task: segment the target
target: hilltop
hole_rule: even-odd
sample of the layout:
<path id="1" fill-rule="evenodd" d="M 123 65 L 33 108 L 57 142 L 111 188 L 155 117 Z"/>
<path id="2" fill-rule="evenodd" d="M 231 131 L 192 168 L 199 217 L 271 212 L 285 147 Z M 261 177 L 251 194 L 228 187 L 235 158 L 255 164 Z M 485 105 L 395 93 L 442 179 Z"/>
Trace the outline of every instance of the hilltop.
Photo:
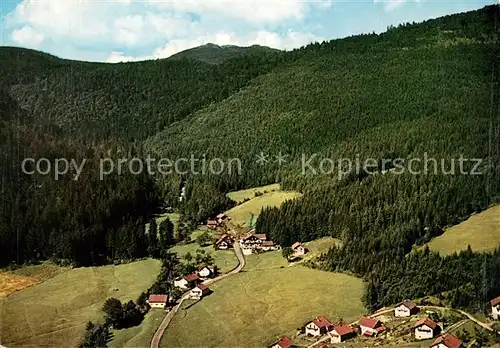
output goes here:
<path id="1" fill-rule="evenodd" d="M 168 59 L 172 60 L 184 58 L 198 60 L 206 63 L 215 64 L 219 64 L 227 60 L 238 56 L 242 54 L 249 53 L 278 52 L 279 50 L 267 47 L 266 46 L 254 45 L 248 47 L 244 47 L 232 45 L 222 45 L 222 46 L 211 43 L 207 43 L 207 44 L 182 51 L 171 56 Z"/>

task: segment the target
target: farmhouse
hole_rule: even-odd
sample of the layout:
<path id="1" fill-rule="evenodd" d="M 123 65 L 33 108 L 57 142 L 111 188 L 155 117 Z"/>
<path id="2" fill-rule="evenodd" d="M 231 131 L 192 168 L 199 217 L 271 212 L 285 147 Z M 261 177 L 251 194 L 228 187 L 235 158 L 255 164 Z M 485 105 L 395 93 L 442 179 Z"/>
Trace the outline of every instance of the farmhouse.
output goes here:
<path id="1" fill-rule="evenodd" d="M 193 273 L 189 275 L 184 277 L 175 279 L 174 282 L 174 286 L 182 289 L 186 289 L 191 288 L 197 284 L 201 282 L 201 280 L 197 274 Z"/>
<path id="2" fill-rule="evenodd" d="M 215 220 L 208 220 L 207 223 L 207 227 L 211 229 L 216 229 L 218 226 L 218 222 Z"/>
<path id="3" fill-rule="evenodd" d="M 441 330 L 440 326 L 435 322 L 432 320 L 428 318 L 424 318 L 424 319 L 417 321 L 414 327 L 415 337 L 415 339 L 419 340 L 430 339 L 435 337 L 435 336 L 440 334 Z"/>
<path id="4" fill-rule="evenodd" d="M 459 348 L 464 347 L 463 342 L 455 336 L 451 334 L 447 333 L 446 333 L 437 338 L 431 345 L 430 348 Z"/>
<path id="5" fill-rule="evenodd" d="M 209 293 L 210 293 L 210 289 L 203 284 L 198 284 L 197 286 L 190 291 L 189 297 L 192 299 L 201 299 L 201 298 Z"/>
<path id="6" fill-rule="evenodd" d="M 230 220 L 230 217 L 223 213 L 217 215 L 216 219 L 219 224 L 222 224 L 224 221 L 229 220 Z"/>
<path id="7" fill-rule="evenodd" d="M 272 241 L 263 241 L 262 246 L 261 244 L 262 251 L 274 251 L 279 249 L 280 247 L 280 246 Z"/>
<path id="8" fill-rule="evenodd" d="M 308 251 L 307 247 L 303 244 L 298 242 L 295 242 L 291 247 L 294 256 L 296 257 L 305 255 Z"/>
<path id="9" fill-rule="evenodd" d="M 319 316 L 315 318 L 310 322 L 306 324 L 305 331 L 306 335 L 317 336 L 323 335 L 330 331 L 333 327 L 333 324 L 327 319 L 323 316 Z"/>
<path id="10" fill-rule="evenodd" d="M 419 309 L 416 305 L 416 304 L 409 300 L 404 300 L 404 301 L 400 303 L 395 307 L 395 311 L 394 313 L 396 317 L 408 317 L 417 313 Z"/>
<path id="11" fill-rule="evenodd" d="M 280 338 L 270 346 L 268 347 L 271 348 L 293 348 L 297 347 L 297 346 L 293 344 L 289 337 L 285 336 L 284 336 Z"/>
<path id="12" fill-rule="evenodd" d="M 216 241 L 215 246 L 215 248 L 221 250 L 225 250 L 233 247 L 234 240 L 230 235 L 224 234 Z"/>
<path id="13" fill-rule="evenodd" d="M 198 275 L 201 277 L 205 278 L 214 276 L 216 272 L 216 270 L 214 266 L 200 266 L 198 269 Z"/>
<path id="14" fill-rule="evenodd" d="M 499 320 L 500 318 L 500 296 L 490 301 L 492 309 L 492 315 L 494 320 Z"/>
<path id="15" fill-rule="evenodd" d="M 359 322 L 359 325 L 361 330 L 361 334 L 369 337 L 373 337 L 386 330 L 387 329 L 383 326 L 381 321 L 373 318 L 366 317 L 362 317 Z"/>
<path id="16" fill-rule="evenodd" d="M 340 343 L 345 341 L 356 336 L 356 333 L 352 327 L 348 324 L 342 323 L 344 324 L 338 324 L 334 326 L 333 330 L 328 333 L 329 334 L 331 343 Z"/>
<path id="17" fill-rule="evenodd" d="M 168 302 L 168 295 L 166 294 L 158 294 L 156 295 L 150 295 L 147 301 L 146 301 L 151 308 L 163 308 L 163 309 L 167 306 Z"/>

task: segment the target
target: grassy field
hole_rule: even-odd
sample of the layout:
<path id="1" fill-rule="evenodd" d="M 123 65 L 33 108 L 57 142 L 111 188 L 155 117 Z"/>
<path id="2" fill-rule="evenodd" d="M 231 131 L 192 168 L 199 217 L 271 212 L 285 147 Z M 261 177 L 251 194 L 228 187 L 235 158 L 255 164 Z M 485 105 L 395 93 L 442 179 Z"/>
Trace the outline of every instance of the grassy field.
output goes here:
<path id="1" fill-rule="evenodd" d="M 344 319 L 350 321 L 356 319 L 366 311 L 360 301 L 363 288 L 361 280 L 347 275 L 319 271 L 299 266 L 288 268 L 279 251 L 257 255 L 250 255 L 244 271 L 212 285 L 213 293 L 187 310 L 182 310 L 174 317 L 161 342 L 161 347 L 261 347 L 272 343 L 276 336 L 287 334 L 292 335 L 294 331 L 316 315 L 325 315 L 332 320 Z M 196 323 L 196 335 L 192 334 L 193 323 Z"/>
<path id="2" fill-rule="evenodd" d="M 258 192 L 262 192 L 262 193 L 266 192 L 279 191 L 280 189 L 280 184 L 271 184 L 265 186 L 257 187 L 243 190 L 230 192 L 227 195 L 230 199 L 238 203 L 242 202 L 246 199 L 250 199 L 255 198 L 255 193 Z"/>
<path id="3" fill-rule="evenodd" d="M 254 224 L 263 207 L 272 207 L 281 205 L 284 201 L 294 199 L 300 196 L 300 193 L 291 191 L 273 191 L 254 198 L 244 203 L 238 205 L 227 211 L 226 214 L 231 217 L 231 224 L 237 227 L 243 228 L 247 227 L 252 214 L 254 214 Z"/>
<path id="4" fill-rule="evenodd" d="M 108 343 L 108 347 L 113 348 L 145 348 L 149 347 L 152 338 L 156 330 L 165 316 L 167 314 L 162 310 L 150 310 L 145 317 L 143 322 L 138 326 L 127 329 L 113 331 L 113 339 Z"/>
<path id="5" fill-rule="evenodd" d="M 223 272 L 227 272 L 233 269 L 239 263 L 233 251 L 231 250 L 215 250 L 213 246 L 201 247 L 195 242 L 188 243 L 190 244 L 176 245 L 169 250 L 178 254 L 179 258 L 181 258 L 188 252 L 194 256 L 197 249 L 204 249 L 208 253 L 212 254 L 216 265 Z"/>
<path id="6" fill-rule="evenodd" d="M 466 250 L 469 244 L 473 251 L 482 252 L 487 252 L 493 250 L 500 245 L 500 205 L 489 208 L 484 212 L 472 216 L 467 220 L 455 226 L 448 228 L 443 235 L 436 237 L 428 243 L 429 248 L 442 254 L 450 254 L 462 250 Z"/>
<path id="7" fill-rule="evenodd" d="M 145 260 L 117 266 L 92 267 L 72 269 L 56 276 L 42 283 L 14 293 L 0 300 L 2 327 L 0 342 L 9 347 L 39 347 L 43 345 L 62 347 L 75 347 L 83 335 L 85 325 L 89 320 L 96 321 L 102 319 L 101 308 L 107 297 L 115 297 L 121 300 L 135 300 L 141 292 L 147 289 L 155 280 L 160 268 L 160 262 L 156 260 Z"/>
<path id="8" fill-rule="evenodd" d="M 47 262 L 39 265 L 24 266 L 13 271 L 0 271 L 0 296 L 6 296 L 14 292 L 42 282 L 51 278 L 68 270 L 70 268 L 61 267 Z"/>

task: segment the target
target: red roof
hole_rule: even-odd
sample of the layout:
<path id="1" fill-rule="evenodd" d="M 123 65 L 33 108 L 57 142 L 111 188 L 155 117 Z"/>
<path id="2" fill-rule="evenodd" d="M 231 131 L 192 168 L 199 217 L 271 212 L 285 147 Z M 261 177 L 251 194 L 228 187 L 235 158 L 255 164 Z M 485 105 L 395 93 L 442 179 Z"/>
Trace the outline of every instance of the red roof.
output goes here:
<path id="1" fill-rule="evenodd" d="M 428 318 L 424 318 L 416 322 L 414 328 L 421 327 L 419 326 L 425 325 L 434 330 L 438 327 L 438 324 L 434 321 Z"/>
<path id="2" fill-rule="evenodd" d="M 183 278 L 185 279 L 185 280 L 189 282 L 192 281 L 199 279 L 198 275 L 195 273 L 193 273 Z"/>
<path id="3" fill-rule="evenodd" d="M 382 325 L 383 326 L 380 326 L 377 328 L 375 330 L 380 333 L 381 332 L 382 332 L 386 330 L 386 327 Z"/>
<path id="4" fill-rule="evenodd" d="M 359 321 L 359 325 L 362 326 L 374 329 L 377 326 L 382 323 L 378 320 L 373 318 L 366 317 L 362 317 Z"/>
<path id="5" fill-rule="evenodd" d="M 148 299 L 148 303 L 167 303 L 168 301 L 168 295 L 159 295 L 161 294 L 156 295 L 152 294 L 154 295 L 150 295 Z"/>
<path id="6" fill-rule="evenodd" d="M 334 330 L 338 335 L 342 336 L 354 333 L 355 332 L 349 324 L 338 324 L 334 326 Z"/>
<path id="7" fill-rule="evenodd" d="M 319 316 L 315 318 L 312 321 L 316 326 L 320 328 L 323 327 L 328 327 L 333 326 L 331 322 L 323 316 Z"/>
<path id="8" fill-rule="evenodd" d="M 452 334 L 447 333 L 443 335 L 442 335 L 435 340 L 432 344 L 431 347 L 433 347 L 441 343 L 442 344 L 449 348 L 460 348 L 462 345 L 462 341 Z"/>
<path id="9" fill-rule="evenodd" d="M 293 346 L 293 342 L 291 341 L 289 337 L 285 336 L 282 337 L 276 341 L 273 345 L 278 345 L 282 348 L 289 348 Z"/>
<path id="10" fill-rule="evenodd" d="M 197 287 L 198 288 L 201 290 L 202 290 L 202 294 L 205 294 L 209 292 L 211 290 L 208 287 L 203 284 L 198 284 Z"/>
<path id="11" fill-rule="evenodd" d="M 490 301 L 491 305 L 491 306 L 495 306 L 499 304 L 500 304 L 500 296 Z"/>

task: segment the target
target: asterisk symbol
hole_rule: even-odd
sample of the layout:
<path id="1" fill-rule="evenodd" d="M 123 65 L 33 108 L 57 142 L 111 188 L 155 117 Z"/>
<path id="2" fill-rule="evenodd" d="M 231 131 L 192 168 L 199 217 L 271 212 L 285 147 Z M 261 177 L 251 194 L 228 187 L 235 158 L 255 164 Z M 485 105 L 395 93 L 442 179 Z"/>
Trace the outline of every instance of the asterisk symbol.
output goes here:
<path id="1" fill-rule="evenodd" d="M 286 159 L 286 157 L 289 155 L 284 154 L 283 155 L 281 151 L 280 151 L 276 157 L 275 155 L 276 160 L 274 161 L 277 162 L 279 166 L 280 165 L 287 162 Z"/>
<path id="2" fill-rule="evenodd" d="M 269 161 L 268 158 L 268 157 L 270 157 L 262 152 L 258 155 L 257 156 L 257 161 L 256 159 L 257 164 L 263 165 Z"/>

